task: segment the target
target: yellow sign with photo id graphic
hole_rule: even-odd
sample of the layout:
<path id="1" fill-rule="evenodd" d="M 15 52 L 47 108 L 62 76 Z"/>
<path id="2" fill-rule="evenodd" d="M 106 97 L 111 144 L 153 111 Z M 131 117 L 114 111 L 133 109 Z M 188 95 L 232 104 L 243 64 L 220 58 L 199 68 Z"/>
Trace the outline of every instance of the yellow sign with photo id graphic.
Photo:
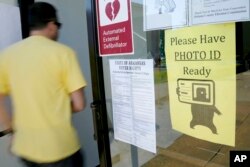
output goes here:
<path id="1" fill-rule="evenodd" d="M 230 24 L 207 25 L 190 27 L 165 31 L 165 39 L 166 61 L 168 75 L 169 95 L 171 119 L 173 129 L 194 137 L 212 142 L 233 146 L 235 145 L 236 104 L 236 60 L 235 23 L 228 23 Z"/>

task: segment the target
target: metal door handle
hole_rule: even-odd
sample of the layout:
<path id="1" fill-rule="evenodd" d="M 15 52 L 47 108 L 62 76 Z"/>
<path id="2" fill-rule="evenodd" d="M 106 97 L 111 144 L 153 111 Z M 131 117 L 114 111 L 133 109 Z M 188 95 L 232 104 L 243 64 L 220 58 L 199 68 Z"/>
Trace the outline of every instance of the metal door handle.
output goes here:
<path id="1" fill-rule="evenodd" d="M 2 137 L 8 134 L 12 133 L 12 130 L 8 129 L 6 130 L 4 130 L 0 132 L 0 137 Z"/>
<path id="2" fill-rule="evenodd" d="M 93 116 L 93 120 L 94 132 L 94 140 L 97 140 L 98 135 L 98 131 L 96 123 L 100 120 L 100 116 L 98 112 L 97 111 L 98 103 L 99 102 L 95 101 L 91 103 L 91 107 Z"/>

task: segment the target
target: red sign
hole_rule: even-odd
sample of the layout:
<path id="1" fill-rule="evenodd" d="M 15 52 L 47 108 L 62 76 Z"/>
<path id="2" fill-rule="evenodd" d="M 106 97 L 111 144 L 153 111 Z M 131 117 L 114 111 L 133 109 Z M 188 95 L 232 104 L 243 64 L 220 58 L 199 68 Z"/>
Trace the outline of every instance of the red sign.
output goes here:
<path id="1" fill-rule="evenodd" d="M 100 56 L 110 56 L 117 55 L 132 54 L 134 53 L 133 40 L 133 36 L 131 16 L 131 0 L 97 0 L 97 11 L 96 9 L 98 20 L 98 30 L 99 46 L 99 50 Z"/>

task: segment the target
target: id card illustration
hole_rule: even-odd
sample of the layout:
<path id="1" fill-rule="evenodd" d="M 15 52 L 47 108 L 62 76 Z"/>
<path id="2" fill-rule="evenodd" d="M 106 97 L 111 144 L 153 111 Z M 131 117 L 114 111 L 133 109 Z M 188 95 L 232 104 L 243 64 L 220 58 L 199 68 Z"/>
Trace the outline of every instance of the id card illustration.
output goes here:
<path id="1" fill-rule="evenodd" d="M 128 2 L 124 0 L 99 0 L 99 12 L 100 22 L 100 26 L 104 26 L 113 24 L 122 22 L 127 21 L 129 17 L 128 14 Z"/>
<path id="2" fill-rule="evenodd" d="M 210 129 L 213 134 L 217 134 L 217 128 L 213 121 L 214 117 L 214 113 L 221 115 L 221 113 L 217 108 L 215 105 L 215 85 L 214 81 L 210 80 L 206 80 L 190 79 L 179 78 L 177 81 L 177 85 L 176 92 L 178 96 L 178 99 L 180 102 L 190 104 L 191 106 L 192 119 L 190 123 L 190 128 L 194 129 L 196 125 L 204 126 Z"/>
<path id="3" fill-rule="evenodd" d="M 178 97 L 180 102 L 192 104 L 213 105 L 215 104 L 215 89 L 214 82 L 211 80 L 202 80 L 184 79 L 178 79 L 177 84 L 178 84 L 177 91 Z"/>

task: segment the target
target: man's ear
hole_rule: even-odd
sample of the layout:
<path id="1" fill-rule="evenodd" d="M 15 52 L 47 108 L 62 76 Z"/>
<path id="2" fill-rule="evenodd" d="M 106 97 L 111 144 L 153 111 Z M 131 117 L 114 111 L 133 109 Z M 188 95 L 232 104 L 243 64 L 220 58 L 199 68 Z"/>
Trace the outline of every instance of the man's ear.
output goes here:
<path id="1" fill-rule="evenodd" d="M 46 28 L 45 27 L 46 35 L 47 37 L 53 40 L 56 40 L 57 38 L 58 31 L 57 26 L 53 23 L 55 22 L 51 21 L 49 23 L 48 21 Z"/>

